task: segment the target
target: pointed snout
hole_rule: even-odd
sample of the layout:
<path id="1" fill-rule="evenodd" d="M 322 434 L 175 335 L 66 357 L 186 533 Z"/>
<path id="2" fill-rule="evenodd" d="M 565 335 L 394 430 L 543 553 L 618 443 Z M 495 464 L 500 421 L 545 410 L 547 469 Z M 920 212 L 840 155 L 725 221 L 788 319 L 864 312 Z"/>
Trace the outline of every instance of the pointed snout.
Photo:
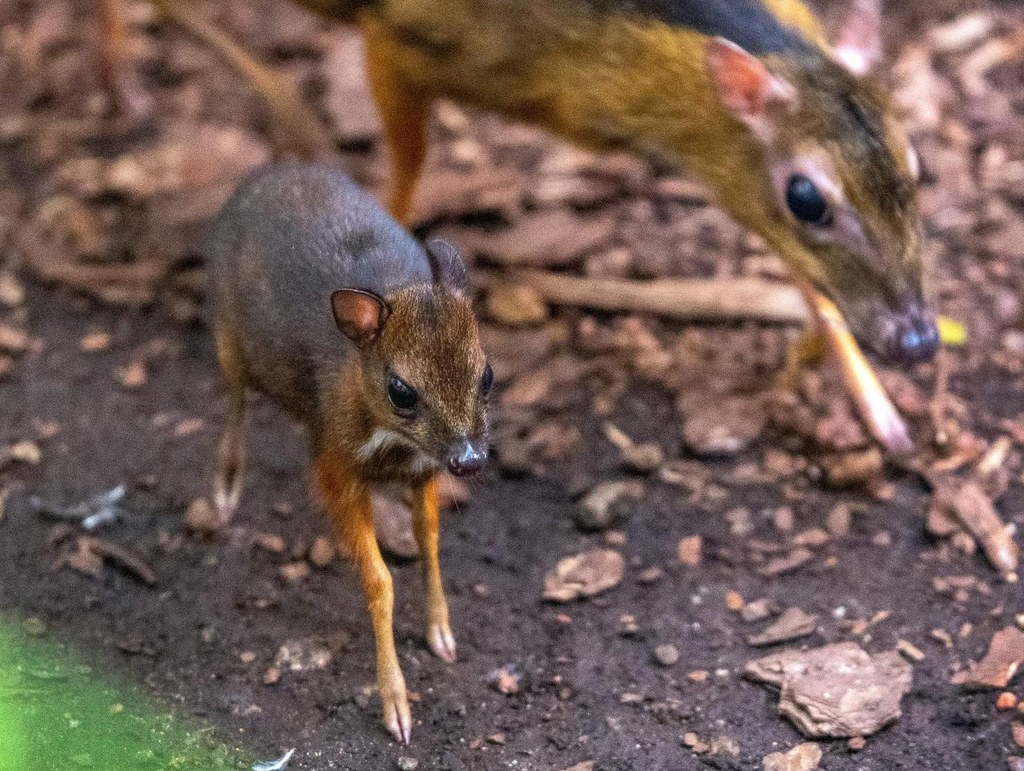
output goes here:
<path id="1" fill-rule="evenodd" d="M 901 302 L 897 307 L 883 322 L 879 349 L 892 363 L 904 366 L 909 366 L 928 361 L 934 357 L 940 346 L 939 331 L 935 314 L 920 300 L 915 298 Z"/>
<path id="2" fill-rule="evenodd" d="M 475 443 L 467 439 L 463 439 L 455 444 L 447 463 L 449 471 L 456 476 L 468 476 L 476 473 L 482 469 L 486 463 L 488 455 L 487 447 L 479 441 Z"/>

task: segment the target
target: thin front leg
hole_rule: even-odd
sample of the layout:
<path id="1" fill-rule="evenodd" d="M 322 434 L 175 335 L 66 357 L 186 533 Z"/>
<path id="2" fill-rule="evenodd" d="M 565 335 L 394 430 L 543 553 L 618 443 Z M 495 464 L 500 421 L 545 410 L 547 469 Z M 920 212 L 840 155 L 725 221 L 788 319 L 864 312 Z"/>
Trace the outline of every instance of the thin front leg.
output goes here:
<path id="1" fill-rule="evenodd" d="M 372 504 L 369 490 L 352 472 L 353 460 L 321 452 L 314 459 L 314 476 L 315 484 L 328 512 L 335 523 L 340 548 L 351 557 L 363 583 L 375 632 L 378 684 L 382 700 L 384 724 L 392 735 L 403 744 L 408 744 L 411 737 L 411 716 L 404 678 L 397 657 L 393 634 L 393 581 L 379 549 L 374 532 Z"/>
<path id="2" fill-rule="evenodd" d="M 427 133 L 432 101 L 424 92 L 409 85 L 395 69 L 393 44 L 386 30 L 367 13 L 359 20 L 364 36 L 367 77 L 381 117 L 390 159 L 392 188 L 388 208 L 393 217 L 403 224 L 410 224 L 411 208 L 414 192 L 427 152 Z"/>
<path id="3" fill-rule="evenodd" d="M 427 640 L 432 651 L 448 663 L 454 663 L 456 659 L 456 645 L 450 628 L 448 607 L 444 593 L 439 563 L 438 543 L 439 525 L 439 500 L 437 479 L 433 478 L 414 491 L 413 522 L 415 535 L 420 548 L 423 579 L 427 598 Z"/>

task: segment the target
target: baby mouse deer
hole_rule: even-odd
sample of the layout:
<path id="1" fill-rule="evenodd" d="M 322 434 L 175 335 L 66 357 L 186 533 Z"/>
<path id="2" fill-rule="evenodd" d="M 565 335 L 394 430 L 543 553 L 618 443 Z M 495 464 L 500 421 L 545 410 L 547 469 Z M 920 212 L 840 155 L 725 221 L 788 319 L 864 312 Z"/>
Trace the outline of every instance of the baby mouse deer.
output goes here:
<path id="1" fill-rule="evenodd" d="M 245 179 L 217 217 L 209 244 L 213 330 L 218 358 L 229 388 L 229 412 L 217 459 L 215 501 L 222 524 L 228 522 L 238 505 L 242 483 L 245 392 L 250 387 L 271 397 L 309 430 L 314 487 L 333 521 L 339 546 L 353 559 L 368 597 L 376 641 L 377 671 L 386 727 L 402 743 L 410 741 L 411 719 L 404 679 L 396 654 L 392 631 L 393 583 L 375 539 L 370 487 L 376 483 L 402 482 L 411 488 L 414 532 L 422 553 L 427 602 L 427 639 L 433 652 L 449 663 L 457 658 L 438 561 L 438 472 L 446 468 L 458 475 L 474 474 L 486 463 L 488 448 L 487 398 L 494 378 L 481 347 L 477 323 L 466 291 L 466 271 L 453 247 L 435 240 L 425 250 L 367 195 L 342 173 L 301 162 L 267 166 Z"/>

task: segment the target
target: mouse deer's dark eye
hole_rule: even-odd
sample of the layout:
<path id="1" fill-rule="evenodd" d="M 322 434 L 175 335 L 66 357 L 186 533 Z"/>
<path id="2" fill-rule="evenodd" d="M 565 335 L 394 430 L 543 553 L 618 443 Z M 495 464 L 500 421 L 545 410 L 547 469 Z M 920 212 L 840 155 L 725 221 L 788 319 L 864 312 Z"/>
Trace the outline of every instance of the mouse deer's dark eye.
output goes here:
<path id="1" fill-rule="evenodd" d="M 389 376 L 387 387 L 388 398 L 393 407 L 400 412 L 408 412 L 414 409 L 418 401 L 418 396 L 416 390 L 395 374 Z"/>
<path id="2" fill-rule="evenodd" d="M 484 396 L 488 395 L 493 386 L 493 371 L 491 365 L 487 363 L 481 379 L 481 391 Z"/>
<path id="3" fill-rule="evenodd" d="M 788 179 L 786 193 L 786 203 L 794 217 L 802 223 L 821 226 L 829 224 L 831 217 L 830 205 L 815 183 L 805 175 L 795 174 Z"/>

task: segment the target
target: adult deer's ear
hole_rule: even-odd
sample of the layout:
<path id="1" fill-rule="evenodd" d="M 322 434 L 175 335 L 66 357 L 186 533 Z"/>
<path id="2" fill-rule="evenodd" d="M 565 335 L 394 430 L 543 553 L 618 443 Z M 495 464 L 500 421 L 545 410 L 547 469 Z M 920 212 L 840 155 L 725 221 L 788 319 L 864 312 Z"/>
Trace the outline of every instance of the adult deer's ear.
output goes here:
<path id="1" fill-rule="evenodd" d="M 331 296 L 332 311 L 339 330 L 359 347 L 371 344 L 377 339 L 391 312 L 387 304 L 380 296 L 366 290 L 347 288 L 333 292 Z"/>
<path id="2" fill-rule="evenodd" d="M 723 38 L 717 37 L 709 40 L 706 46 L 705 56 L 709 72 L 722 104 L 735 118 L 748 127 L 757 138 L 766 142 L 774 136 L 777 123 L 791 113 L 797 102 L 796 91 L 788 82 L 772 74 L 760 59 L 734 43 Z"/>
<path id="3" fill-rule="evenodd" d="M 853 5 L 840 31 L 834 50 L 835 58 L 850 72 L 859 78 L 871 73 L 882 58 L 881 4 L 880 0 L 853 0 Z"/>
<path id="4" fill-rule="evenodd" d="M 462 293 L 468 289 L 468 275 L 464 264 L 454 246 L 438 237 L 427 242 L 425 246 L 435 282 L 457 292 Z"/>

